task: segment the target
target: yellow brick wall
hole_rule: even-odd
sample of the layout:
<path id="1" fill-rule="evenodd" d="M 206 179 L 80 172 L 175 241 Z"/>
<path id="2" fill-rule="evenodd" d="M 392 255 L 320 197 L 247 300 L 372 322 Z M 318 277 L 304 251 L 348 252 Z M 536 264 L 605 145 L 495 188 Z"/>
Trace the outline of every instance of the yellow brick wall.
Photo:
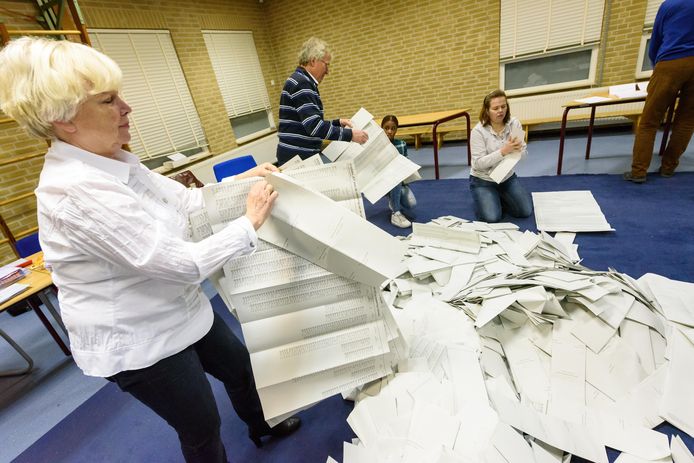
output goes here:
<path id="1" fill-rule="evenodd" d="M 303 41 L 311 35 L 321 37 L 331 45 L 334 54 L 330 72 L 320 87 L 327 118 L 349 117 L 362 105 L 378 117 L 388 113 L 402 114 L 470 107 L 473 124 L 483 95 L 499 85 L 499 1 L 482 2 L 473 0 L 395 0 L 385 3 L 368 0 L 354 0 L 348 4 L 326 0 L 186 0 L 80 0 L 79 4 L 88 28 L 148 28 L 169 30 L 212 152 L 218 154 L 235 147 L 235 139 L 227 119 L 201 33 L 202 29 L 249 30 L 253 33 L 274 114 L 277 121 L 279 95 L 284 81 L 297 65 L 297 54 Z M 610 7 L 601 78 L 597 86 L 633 81 L 647 0 L 611 0 Z M 0 201 L 15 194 L 34 190 L 42 162 L 39 158 L 10 165 L 0 165 Z M 0 162 L 22 155 L 45 152 L 45 142 L 30 140 L 14 123 L 0 124 Z M 26 28 L 32 25 L 23 15 L 35 15 L 33 2 L 26 0 L 0 0 L 0 20 L 12 28 Z M 9 220 L 14 231 L 36 225 L 34 205 L 25 201 L 0 210 Z M 0 262 L 10 259 L 6 247 L 0 247 Z"/>
<path id="2" fill-rule="evenodd" d="M 647 3 L 647 0 L 622 0 L 611 2 L 604 60 L 603 78 L 602 85 L 610 85 L 634 81 Z"/>
<path id="3" fill-rule="evenodd" d="M 274 78 L 277 84 L 272 90 L 271 100 L 278 100 L 283 82 L 297 65 L 297 54 L 303 41 L 312 35 L 322 38 L 330 44 L 334 55 L 329 73 L 320 88 L 327 118 L 350 117 L 362 105 L 375 115 L 427 112 L 465 107 L 477 108 L 482 97 L 498 84 L 499 22 L 499 3 L 455 0 L 426 1 L 418 0 L 397 0 L 386 3 L 366 0 L 354 0 L 347 5 L 341 2 L 317 2 L 308 0 L 278 1 L 265 2 L 270 31 L 275 49 L 277 73 Z"/>

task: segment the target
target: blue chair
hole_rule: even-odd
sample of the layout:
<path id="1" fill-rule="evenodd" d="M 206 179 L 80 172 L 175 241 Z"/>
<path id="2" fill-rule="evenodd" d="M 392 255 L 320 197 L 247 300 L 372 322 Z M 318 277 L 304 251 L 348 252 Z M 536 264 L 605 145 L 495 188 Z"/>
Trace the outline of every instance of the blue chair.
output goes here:
<path id="1" fill-rule="evenodd" d="M 20 239 L 16 241 L 15 246 L 18 253 L 20 257 L 24 258 L 41 251 L 39 240 L 39 236 L 38 232 L 36 232 Z"/>
<path id="2" fill-rule="evenodd" d="M 257 164 L 252 155 L 246 155 L 224 161 L 213 166 L 215 177 L 218 182 L 225 178 L 244 172 L 258 165 Z"/>

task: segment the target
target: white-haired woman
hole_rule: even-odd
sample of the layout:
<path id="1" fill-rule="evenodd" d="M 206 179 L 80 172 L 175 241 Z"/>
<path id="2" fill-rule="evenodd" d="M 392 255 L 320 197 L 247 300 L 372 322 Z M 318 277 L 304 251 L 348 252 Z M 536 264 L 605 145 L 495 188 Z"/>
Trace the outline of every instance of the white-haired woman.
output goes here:
<path id="1" fill-rule="evenodd" d="M 232 257 L 251 253 L 257 245 L 257 230 L 267 218 L 278 194 L 261 178 L 252 188 L 246 200 L 246 214 L 212 236 L 198 243 L 191 242 L 186 221 L 189 213 L 203 207 L 202 194 L 145 168 L 134 155 L 120 148 L 130 140 L 128 117 L 131 109 L 119 94 L 121 71 L 110 58 L 87 46 L 67 41 L 24 38 L 9 43 L 0 53 L 0 108 L 35 137 L 52 139 L 36 191 L 41 246 L 59 292 L 60 305 L 75 362 L 88 375 L 107 378 L 148 406 L 177 430 L 184 458 L 190 462 L 227 462 L 220 434 L 220 418 L 206 371 L 223 382 L 237 414 L 248 424 L 250 438 L 259 446 L 263 435 L 287 435 L 299 427 L 299 418 L 291 418 L 272 429 L 265 422 L 252 375 L 248 352 L 218 315 L 200 289 L 200 283 Z M 239 176 L 264 176 L 277 169 L 265 163 Z"/>

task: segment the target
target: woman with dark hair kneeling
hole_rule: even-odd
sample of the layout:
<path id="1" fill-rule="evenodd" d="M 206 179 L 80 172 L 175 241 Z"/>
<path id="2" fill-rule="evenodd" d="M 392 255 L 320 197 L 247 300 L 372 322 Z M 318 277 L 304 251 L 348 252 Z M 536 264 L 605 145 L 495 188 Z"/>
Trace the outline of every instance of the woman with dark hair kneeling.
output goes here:
<path id="1" fill-rule="evenodd" d="M 473 199 L 476 220 L 492 223 L 501 221 L 504 211 L 516 218 L 525 218 L 532 214 L 532 200 L 530 195 L 523 187 L 512 169 L 499 184 L 490 177 L 491 172 L 509 154 L 520 152 L 523 157 L 526 153 L 526 145 L 523 139 L 516 138 L 511 133 L 522 129 L 521 123 L 510 115 L 510 110 L 504 91 L 497 89 L 485 96 L 479 117 L 480 121 L 471 132 L 470 140 L 472 156 L 472 166 L 470 174 L 470 188 Z"/>

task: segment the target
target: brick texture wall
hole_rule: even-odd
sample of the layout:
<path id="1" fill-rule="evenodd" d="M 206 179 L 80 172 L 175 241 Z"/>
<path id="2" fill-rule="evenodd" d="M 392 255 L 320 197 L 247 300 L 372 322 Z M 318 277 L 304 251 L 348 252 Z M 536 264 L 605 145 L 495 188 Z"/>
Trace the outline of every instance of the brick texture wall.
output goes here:
<path id="1" fill-rule="evenodd" d="M 185 0 L 78 0 L 86 25 L 92 28 L 169 29 L 212 152 L 217 155 L 235 147 L 236 143 L 226 115 L 201 33 L 203 29 L 252 31 L 276 121 L 280 91 L 285 79 L 297 66 L 297 54 L 303 41 L 312 35 L 322 38 L 330 44 L 334 55 L 329 74 L 320 86 L 327 118 L 350 117 L 361 105 L 378 117 L 387 113 L 404 114 L 470 107 L 474 124 L 482 97 L 499 84 L 499 1 L 483 2 L 471 0 L 395 0 L 385 3 L 368 0 L 354 0 L 350 3 L 315 0 Z M 600 86 L 633 81 L 647 0 L 612 1 L 608 3 L 609 16 Z M 2 162 L 26 155 L 45 153 L 46 142 L 29 139 L 14 122 L 0 124 L 0 202 L 14 195 L 31 191 L 35 188 L 42 163 L 42 157 L 6 164 Z M 33 2 L 26 0 L 0 0 L 0 20 L 11 29 L 38 27 L 25 17 L 36 14 Z M 35 226 L 35 202 L 31 199 L 0 207 L 0 211 L 15 231 Z M 9 247 L 1 246 L 0 262 L 10 261 Z"/>

